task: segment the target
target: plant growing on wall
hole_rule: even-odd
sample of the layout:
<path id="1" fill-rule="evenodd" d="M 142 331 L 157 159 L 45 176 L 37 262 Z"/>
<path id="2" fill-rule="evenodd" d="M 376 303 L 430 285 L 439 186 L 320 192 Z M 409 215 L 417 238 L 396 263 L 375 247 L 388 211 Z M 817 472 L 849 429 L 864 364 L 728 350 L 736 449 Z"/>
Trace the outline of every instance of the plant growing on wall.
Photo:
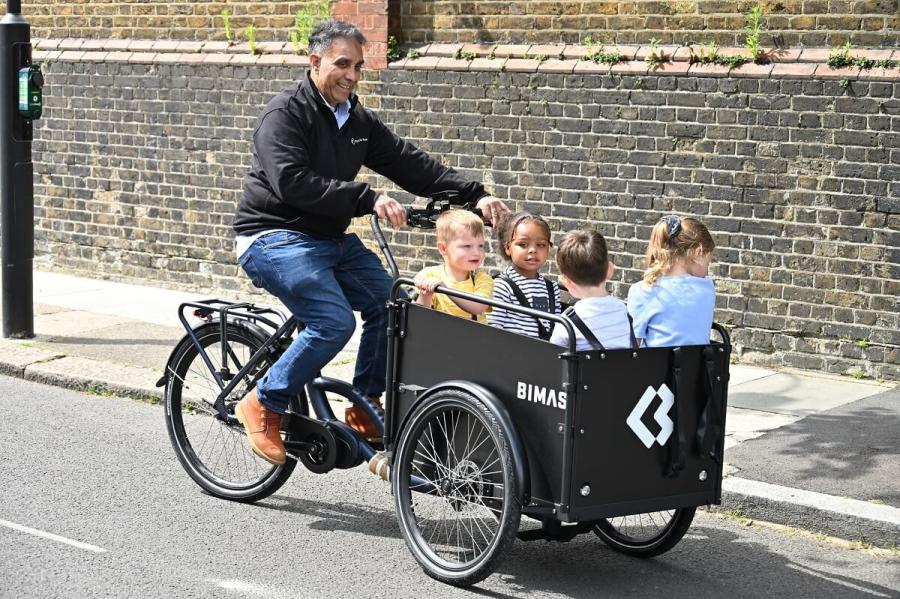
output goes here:
<path id="1" fill-rule="evenodd" d="M 670 58 L 664 54 L 664 52 L 658 47 L 659 41 L 658 39 L 650 39 L 650 52 L 645 59 L 646 64 L 652 69 L 657 68 L 664 63 L 669 62 Z"/>
<path id="2" fill-rule="evenodd" d="M 230 11 L 227 8 L 222 11 L 221 15 L 223 19 L 226 40 L 230 43 L 233 42 L 234 36 L 230 21 L 231 15 Z"/>
<path id="3" fill-rule="evenodd" d="M 330 0 L 312 0 L 295 13 L 294 27 L 291 31 L 290 36 L 291 42 L 294 48 L 295 52 L 300 53 L 308 49 L 309 43 L 309 35 L 314 25 L 319 21 L 326 18 L 330 15 Z"/>
<path id="4" fill-rule="evenodd" d="M 244 33 L 248 43 L 250 53 L 255 55 L 257 53 L 256 42 L 256 30 L 255 26 L 251 23 L 245 28 Z"/>
<path id="5" fill-rule="evenodd" d="M 398 60 L 402 57 L 399 42 L 395 36 L 388 36 L 387 45 L 387 58 L 388 62 L 394 62 Z"/>
<path id="6" fill-rule="evenodd" d="M 829 55 L 827 62 L 828 66 L 834 69 L 848 67 L 856 67 L 862 69 L 870 69 L 875 67 L 890 68 L 895 68 L 899 62 L 887 59 L 878 60 L 861 57 L 855 57 L 851 55 L 852 44 L 848 40 L 845 44 L 832 50 Z"/>
<path id="7" fill-rule="evenodd" d="M 745 46 L 749 53 L 754 63 L 761 64 L 767 62 L 766 56 L 761 46 L 760 39 L 760 33 L 763 29 L 762 24 L 763 10 L 761 5 L 758 3 L 751 6 L 747 14 L 745 27 L 746 37 Z"/>

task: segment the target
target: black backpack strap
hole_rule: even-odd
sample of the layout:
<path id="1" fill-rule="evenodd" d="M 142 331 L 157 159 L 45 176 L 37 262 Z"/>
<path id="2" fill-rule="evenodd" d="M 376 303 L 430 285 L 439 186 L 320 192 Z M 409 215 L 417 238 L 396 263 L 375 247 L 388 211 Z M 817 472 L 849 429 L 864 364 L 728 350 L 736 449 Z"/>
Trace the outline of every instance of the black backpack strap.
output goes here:
<path id="1" fill-rule="evenodd" d="M 519 286 L 507 274 L 499 273 L 496 278 L 506 282 L 512 291 L 520 305 L 529 308 L 533 307 Z M 533 317 L 538 327 L 539 339 L 548 340 L 551 335 L 551 331 L 544 326 L 540 319 Z M 550 304 L 553 305 L 554 301 L 551 294 Z"/>
<path id="2" fill-rule="evenodd" d="M 544 279 L 547 291 L 549 307 L 549 314 L 556 314 L 556 305 L 555 294 L 553 284 L 549 279 L 545 278 Z"/>
<path id="3" fill-rule="evenodd" d="M 634 350 L 638 349 L 638 342 L 633 330 L 633 319 L 629 312 L 627 316 L 629 323 L 629 332 L 631 341 L 631 345 Z"/>
<path id="4" fill-rule="evenodd" d="M 708 346 L 703 349 L 704 367 L 704 382 L 706 390 L 706 402 L 699 417 L 696 435 L 696 439 L 701 455 L 709 456 L 717 462 L 721 462 L 721 457 L 717 452 L 716 441 L 721 438 L 722 418 L 720 411 L 721 383 L 721 377 L 716 374 L 715 347 Z"/>
<path id="5" fill-rule="evenodd" d="M 565 316 L 569 318 L 578 330 L 585 338 L 592 347 L 594 349 L 604 351 L 605 349 L 603 345 L 575 311 L 575 307 L 574 306 L 567 309 L 564 313 Z"/>
<path id="6" fill-rule="evenodd" d="M 682 425 L 684 421 L 681 412 L 683 408 L 684 399 L 681 395 L 683 391 L 683 377 L 681 364 L 682 348 L 673 348 L 672 353 L 672 378 L 674 387 L 673 394 L 675 396 L 674 405 L 672 410 L 673 432 L 668 442 L 668 450 L 664 474 L 668 477 L 675 477 L 685 466 L 683 451 L 685 444 L 684 434 Z"/>
<path id="7" fill-rule="evenodd" d="M 474 271 L 470 271 L 470 278 L 473 288 L 473 295 L 474 293 L 475 286 L 476 280 L 476 276 Z M 474 314 L 470 314 L 471 321 L 472 320 L 478 321 L 478 317 Z"/>

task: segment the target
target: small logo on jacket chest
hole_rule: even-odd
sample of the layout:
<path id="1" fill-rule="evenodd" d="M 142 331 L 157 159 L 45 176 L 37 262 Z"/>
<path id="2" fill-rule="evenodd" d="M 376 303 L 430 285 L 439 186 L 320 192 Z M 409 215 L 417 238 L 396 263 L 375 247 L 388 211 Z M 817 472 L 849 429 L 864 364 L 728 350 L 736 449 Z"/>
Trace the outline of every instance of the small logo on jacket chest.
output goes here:
<path id="1" fill-rule="evenodd" d="M 351 138 L 351 144 L 355 146 L 356 145 L 360 143 L 368 142 L 368 138 Z"/>

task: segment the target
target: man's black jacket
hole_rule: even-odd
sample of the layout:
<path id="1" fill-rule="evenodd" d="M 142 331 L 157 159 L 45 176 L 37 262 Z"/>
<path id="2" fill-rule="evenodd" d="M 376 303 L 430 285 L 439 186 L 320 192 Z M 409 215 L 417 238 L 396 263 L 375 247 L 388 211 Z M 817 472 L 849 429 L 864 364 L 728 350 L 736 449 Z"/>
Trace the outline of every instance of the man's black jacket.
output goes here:
<path id="1" fill-rule="evenodd" d="M 280 93 L 268 103 L 259 118 L 253 136 L 253 154 L 251 168 L 244 180 L 242 197 L 237 206 L 233 227 L 238 234 L 247 235 L 269 229 L 291 229 L 321 238 L 337 237 L 345 231 L 353 217 L 372 213 L 377 194 L 368 184 L 354 181 L 362 165 L 381 174 L 412 194 L 425 197 L 441 191 L 453 190 L 460 193 L 459 203 L 475 201 L 488 194 L 480 183 L 466 181 L 457 171 L 443 165 L 412 144 L 400 138 L 388 129 L 374 113 L 360 105 L 356 96 L 351 96 L 350 117 L 339 131 L 332 110 L 322 98 L 307 73 L 296 87 Z"/>

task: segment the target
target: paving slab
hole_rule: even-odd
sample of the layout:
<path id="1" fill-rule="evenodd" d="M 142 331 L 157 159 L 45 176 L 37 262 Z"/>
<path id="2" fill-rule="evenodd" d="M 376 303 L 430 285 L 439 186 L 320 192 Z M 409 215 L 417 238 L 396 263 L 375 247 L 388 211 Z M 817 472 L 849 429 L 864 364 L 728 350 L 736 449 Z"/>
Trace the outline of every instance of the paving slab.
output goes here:
<path id="1" fill-rule="evenodd" d="M 781 372 L 753 381 L 752 385 L 744 384 L 729 391 L 728 405 L 734 407 L 800 416 L 805 416 L 840 406 L 884 391 L 886 387 L 875 384 L 866 384 L 856 381 L 845 381 L 829 378 L 804 376 L 798 374 Z"/>
<path id="2" fill-rule="evenodd" d="M 777 371 L 758 367 L 735 364 L 729 365 L 729 389 L 733 391 L 739 385 L 777 374 Z"/>
<path id="3" fill-rule="evenodd" d="M 799 415 L 781 414 L 756 410 L 749 410 L 728 405 L 726 417 L 726 450 L 739 443 L 758 437 L 767 432 L 795 422 L 801 418 Z M 726 451 L 725 459 L 729 462 L 729 455 Z"/>
<path id="4" fill-rule="evenodd" d="M 34 333 L 38 338 L 45 339 L 80 335 L 115 325 L 119 325 L 129 322 L 129 318 L 108 314 L 102 314 L 80 310 L 67 309 L 34 316 Z"/>
<path id="5" fill-rule="evenodd" d="M 184 329 L 148 323 L 131 321 L 124 323 L 83 332 L 55 336 L 48 340 L 35 340 L 35 347 L 61 352 L 66 355 L 76 355 L 82 357 L 147 368 L 159 367 L 160 373 L 174 346 L 184 335 Z"/>

